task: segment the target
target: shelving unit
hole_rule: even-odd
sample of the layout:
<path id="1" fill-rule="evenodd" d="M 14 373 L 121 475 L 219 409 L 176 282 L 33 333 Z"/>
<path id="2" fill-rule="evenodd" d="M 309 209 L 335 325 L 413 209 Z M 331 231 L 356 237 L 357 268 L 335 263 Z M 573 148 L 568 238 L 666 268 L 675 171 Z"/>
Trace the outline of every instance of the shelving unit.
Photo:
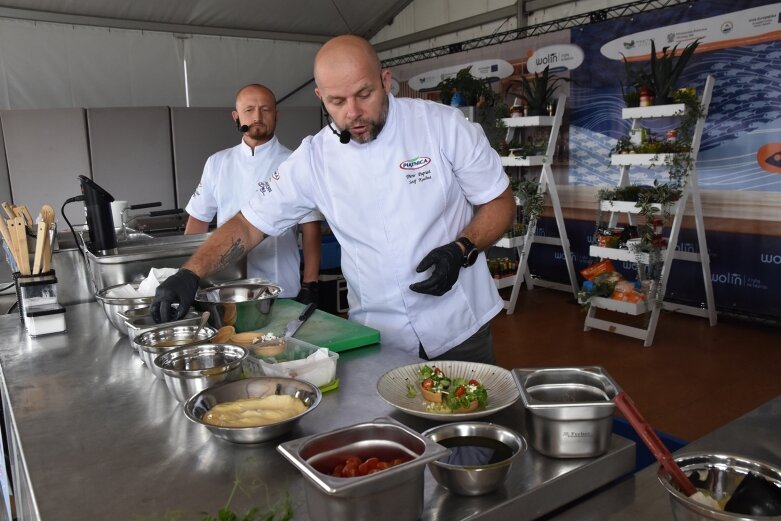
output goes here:
<path id="1" fill-rule="evenodd" d="M 696 168 L 696 162 L 707 112 L 711 100 L 714 83 L 713 77 L 708 75 L 701 100 L 704 115 L 697 121 L 691 143 L 692 167 L 679 199 L 673 206 L 670 213 L 674 215 L 669 234 L 667 249 L 661 251 L 662 265 L 660 283 L 665 289 L 674 259 L 700 263 L 702 271 L 705 293 L 705 308 L 690 306 L 664 301 L 659 305 L 648 302 L 632 304 L 607 298 L 592 298 L 585 322 L 584 331 L 595 328 L 643 340 L 646 347 L 652 345 L 661 310 L 665 309 L 707 318 L 711 326 L 716 325 L 716 313 L 707 245 Z M 660 166 L 666 164 L 665 154 L 620 154 L 611 156 L 611 164 L 621 166 L 618 187 L 629 185 L 629 171 L 632 166 Z M 685 109 L 684 103 L 660 106 L 628 108 L 623 110 L 622 119 L 632 119 L 632 129 L 637 129 L 641 119 L 681 116 Z M 690 199 L 693 210 L 700 253 L 677 251 L 678 238 L 687 204 Z M 632 250 L 591 246 L 590 255 L 594 257 L 649 264 L 648 254 L 637 254 Z M 647 328 L 641 328 L 597 318 L 597 310 L 604 309 L 634 315 L 644 314 L 651 307 Z M 634 202 L 620 201 L 608 201 L 601 204 L 601 211 L 610 212 L 609 226 L 614 228 L 621 213 L 626 214 L 631 225 L 639 211 Z"/>
<path id="2" fill-rule="evenodd" d="M 533 116 L 504 118 L 503 121 L 508 128 L 507 143 L 511 142 L 520 128 L 551 127 L 544 155 L 520 157 L 509 156 L 501 158 L 503 167 L 541 167 L 538 193 L 548 194 L 555 216 L 559 237 L 544 237 L 535 235 L 536 227 L 536 220 L 528 224 L 525 235 L 511 238 L 502 238 L 494 246 L 505 248 L 514 248 L 517 252 L 519 260 L 516 275 L 494 280 L 498 289 L 512 286 L 511 298 L 503 303 L 508 315 L 513 313 L 517 302 L 521 284 L 525 281 L 528 289 L 533 289 L 534 284 L 541 286 L 572 292 L 576 298 L 577 292 L 577 282 L 569 243 L 566 231 L 559 197 L 552 170 L 552 163 L 566 103 L 566 96 L 562 94 L 557 99 L 555 115 L 551 116 Z M 531 248 L 534 244 L 546 244 L 560 246 L 563 251 L 570 281 L 569 285 L 548 281 L 539 280 L 533 282 L 528 267 L 528 259 Z"/>

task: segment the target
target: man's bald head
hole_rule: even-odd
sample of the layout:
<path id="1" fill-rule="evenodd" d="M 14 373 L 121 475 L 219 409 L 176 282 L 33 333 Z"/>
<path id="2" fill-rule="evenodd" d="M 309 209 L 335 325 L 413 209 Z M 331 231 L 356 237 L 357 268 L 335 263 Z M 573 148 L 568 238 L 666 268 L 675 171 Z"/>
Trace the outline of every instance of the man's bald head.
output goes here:
<path id="1" fill-rule="evenodd" d="M 381 70 L 380 60 L 374 49 L 368 41 L 363 38 L 352 35 L 342 35 L 331 39 L 323 45 L 316 55 L 314 65 L 314 75 L 316 84 L 320 84 L 319 78 L 333 70 L 341 71 L 348 69 L 360 68 L 369 74 L 373 74 L 378 77 Z"/>
<path id="2" fill-rule="evenodd" d="M 240 98 L 245 94 L 251 93 L 255 93 L 263 95 L 271 98 L 276 106 L 276 99 L 274 93 L 267 87 L 261 84 L 254 83 L 246 85 L 238 90 L 235 96 L 235 102 L 238 103 Z"/>

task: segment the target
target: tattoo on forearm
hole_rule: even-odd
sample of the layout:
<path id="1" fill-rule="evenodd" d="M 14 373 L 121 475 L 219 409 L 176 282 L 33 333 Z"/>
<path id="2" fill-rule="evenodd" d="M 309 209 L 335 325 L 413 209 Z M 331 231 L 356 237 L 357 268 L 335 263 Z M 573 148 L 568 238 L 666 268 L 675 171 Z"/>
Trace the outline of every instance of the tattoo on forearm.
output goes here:
<path id="1" fill-rule="evenodd" d="M 241 239 L 235 239 L 228 249 L 220 258 L 216 268 L 216 271 L 222 270 L 233 263 L 245 254 L 245 249 L 241 242 Z"/>

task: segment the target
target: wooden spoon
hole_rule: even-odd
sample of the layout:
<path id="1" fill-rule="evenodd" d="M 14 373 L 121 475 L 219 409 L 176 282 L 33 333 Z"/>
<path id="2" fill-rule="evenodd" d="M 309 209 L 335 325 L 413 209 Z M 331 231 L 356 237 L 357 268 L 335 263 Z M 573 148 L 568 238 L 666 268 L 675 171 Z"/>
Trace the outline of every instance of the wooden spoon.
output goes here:
<path id="1" fill-rule="evenodd" d="M 32 272 L 33 275 L 41 273 L 42 262 L 42 257 L 44 253 L 45 243 L 48 232 L 48 225 L 43 221 L 39 221 L 37 229 L 36 243 L 34 261 Z"/>
<path id="2" fill-rule="evenodd" d="M 42 273 L 46 273 L 50 271 L 51 267 L 51 260 L 52 256 L 51 245 L 52 239 L 49 235 L 50 231 L 54 231 L 55 212 L 51 205 L 46 204 L 42 206 L 40 213 L 43 220 L 47 225 L 46 239 L 44 245 L 44 249 L 42 257 Z"/>

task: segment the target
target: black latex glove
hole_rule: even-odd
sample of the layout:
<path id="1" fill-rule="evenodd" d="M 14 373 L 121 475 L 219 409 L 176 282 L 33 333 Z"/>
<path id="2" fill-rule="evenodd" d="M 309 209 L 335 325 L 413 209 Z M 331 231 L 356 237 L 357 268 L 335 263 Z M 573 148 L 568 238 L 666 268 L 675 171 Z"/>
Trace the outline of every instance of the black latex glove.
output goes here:
<path id="1" fill-rule="evenodd" d="M 307 282 L 302 283 L 300 292 L 295 298 L 296 301 L 305 304 L 313 303 L 313 301 L 316 305 L 319 301 L 319 284 L 317 281 Z"/>
<path id="2" fill-rule="evenodd" d="M 162 282 L 156 290 L 154 299 L 150 309 L 153 320 L 157 323 L 183 319 L 193 302 L 198 289 L 199 277 L 188 269 L 180 269 L 179 271 Z M 178 303 L 178 309 L 171 306 Z"/>
<path id="3" fill-rule="evenodd" d="M 433 274 L 426 280 L 409 285 L 411 290 L 421 293 L 441 296 L 450 290 L 457 280 L 463 263 L 464 254 L 457 242 L 452 242 L 434 249 L 424 257 L 415 270 L 420 273 L 434 266 Z"/>

